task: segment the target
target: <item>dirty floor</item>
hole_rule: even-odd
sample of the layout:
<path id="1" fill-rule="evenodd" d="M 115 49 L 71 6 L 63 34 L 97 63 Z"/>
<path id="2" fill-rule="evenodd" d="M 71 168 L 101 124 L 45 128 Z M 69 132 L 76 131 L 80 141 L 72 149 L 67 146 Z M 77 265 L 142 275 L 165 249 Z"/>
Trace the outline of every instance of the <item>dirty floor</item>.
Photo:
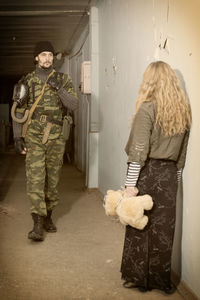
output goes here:
<path id="1" fill-rule="evenodd" d="M 0 161 L 0 300 L 7 300 L 113 300 L 160 300 L 168 299 L 179 300 L 183 299 L 178 291 L 172 295 L 166 295 L 160 291 L 154 291 L 142 293 L 137 290 L 123 288 L 120 276 L 120 266 L 124 235 L 124 228 L 118 223 L 105 215 L 102 205 L 102 196 L 98 190 L 85 190 L 84 185 L 84 176 L 73 166 L 65 162 L 62 171 L 62 177 L 60 185 L 60 203 L 54 214 L 54 219 L 59 232 L 46 234 L 44 242 L 33 242 L 27 239 L 27 232 L 32 229 L 32 222 L 29 211 L 29 204 L 26 199 L 25 188 L 25 181 L 24 158 L 11 152 L 9 155 L 2 154 Z"/>

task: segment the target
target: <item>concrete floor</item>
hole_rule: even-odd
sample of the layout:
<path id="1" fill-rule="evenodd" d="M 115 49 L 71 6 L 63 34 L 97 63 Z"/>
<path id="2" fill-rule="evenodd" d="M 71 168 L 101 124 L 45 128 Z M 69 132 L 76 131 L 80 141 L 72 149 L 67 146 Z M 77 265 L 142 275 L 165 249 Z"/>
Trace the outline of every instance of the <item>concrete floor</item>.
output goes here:
<path id="1" fill-rule="evenodd" d="M 46 234 L 45 242 L 33 242 L 27 239 L 27 233 L 32 227 L 32 222 L 29 212 L 29 204 L 26 199 L 25 184 L 24 157 L 12 153 L 5 155 L 1 155 L 0 166 L 0 300 L 7 300 L 110 300 L 114 299 L 119 300 L 156 300 L 169 299 L 178 300 L 185 299 L 177 292 L 170 296 L 158 291 L 142 293 L 137 290 L 123 289 L 120 277 L 120 267 L 124 236 L 124 227 L 107 217 L 102 206 L 102 195 L 96 190 L 87 191 L 84 187 L 84 177 L 74 166 L 64 163 L 60 188 L 61 201 L 53 216 L 59 232 Z"/>

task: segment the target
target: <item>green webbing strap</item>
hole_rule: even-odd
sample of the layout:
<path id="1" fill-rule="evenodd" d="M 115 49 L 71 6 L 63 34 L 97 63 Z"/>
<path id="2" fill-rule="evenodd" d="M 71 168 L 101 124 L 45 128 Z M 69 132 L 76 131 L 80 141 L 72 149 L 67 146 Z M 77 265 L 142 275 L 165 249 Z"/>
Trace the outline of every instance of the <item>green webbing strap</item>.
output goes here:
<path id="1" fill-rule="evenodd" d="M 32 116 L 35 109 L 38 103 L 42 97 L 44 93 L 45 89 L 48 79 L 52 76 L 55 71 L 54 69 L 48 76 L 46 80 L 42 89 L 41 93 L 35 101 L 30 110 L 29 113 L 27 121 L 24 124 L 22 130 L 22 137 L 25 137 L 27 130 L 28 126 L 30 125 Z"/>

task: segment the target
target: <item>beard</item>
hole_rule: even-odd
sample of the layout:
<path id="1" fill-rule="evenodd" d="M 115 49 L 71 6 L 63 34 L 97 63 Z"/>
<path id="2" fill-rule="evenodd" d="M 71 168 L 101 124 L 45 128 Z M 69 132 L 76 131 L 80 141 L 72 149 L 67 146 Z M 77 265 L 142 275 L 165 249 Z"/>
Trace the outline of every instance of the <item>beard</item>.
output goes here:
<path id="1" fill-rule="evenodd" d="M 38 60 L 38 63 L 39 67 L 43 69 L 43 70 L 47 70 L 47 71 L 51 69 L 53 65 L 53 60 L 51 61 L 46 60 L 48 61 L 44 61 Z"/>
<path id="2" fill-rule="evenodd" d="M 42 69 L 47 70 L 51 69 L 52 68 L 52 64 L 48 65 L 50 66 L 44 66 L 46 65 L 41 66 Z"/>
<path id="3" fill-rule="evenodd" d="M 52 65 L 48 67 L 42 66 L 41 68 L 45 70 L 47 70 L 51 69 Z"/>

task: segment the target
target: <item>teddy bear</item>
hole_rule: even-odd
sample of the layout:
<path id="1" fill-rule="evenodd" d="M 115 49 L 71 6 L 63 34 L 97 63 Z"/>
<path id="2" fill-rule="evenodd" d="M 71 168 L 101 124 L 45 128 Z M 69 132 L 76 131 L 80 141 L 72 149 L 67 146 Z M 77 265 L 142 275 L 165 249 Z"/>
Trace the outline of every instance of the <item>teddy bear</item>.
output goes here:
<path id="1" fill-rule="evenodd" d="M 124 225 L 129 225 L 140 230 L 144 229 L 148 222 L 148 216 L 144 215 L 144 210 L 151 210 L 153 206 L 153 202 L 151 196 L 147 194 L 141 196 L 129 197 L 126 196 L 125 189 L 115 191 L 113 190 L 108 190 L 104 198 L 104 206 L 106 215 L 111 216 L 118 216 L 120 222 Z"/>

